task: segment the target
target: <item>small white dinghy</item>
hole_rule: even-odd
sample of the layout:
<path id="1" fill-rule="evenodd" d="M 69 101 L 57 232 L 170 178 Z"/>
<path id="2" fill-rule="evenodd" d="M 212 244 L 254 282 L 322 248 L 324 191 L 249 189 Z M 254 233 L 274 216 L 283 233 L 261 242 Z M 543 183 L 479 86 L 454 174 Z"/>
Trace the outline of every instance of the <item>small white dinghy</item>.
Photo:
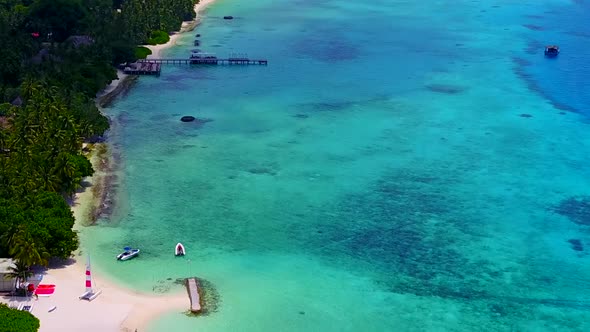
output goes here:
<path id="1" fill-rule="evenodd" d="M 125 247 L 123 252 L 116 256 L 117 260 L 119 260 L 123 261 L 128 260 L 134 257 L 138 256 L 138 255 L 140 251 L 139 249 L 133 249 L 129 247 Z"/>
<path id="2" fill-rule="evenodd" d="M 177 245 L 175 247 L 175 256 L 184 256 L 186 252 L 185 253 L 185 249 L 182 243 L 177 243 Z"/>

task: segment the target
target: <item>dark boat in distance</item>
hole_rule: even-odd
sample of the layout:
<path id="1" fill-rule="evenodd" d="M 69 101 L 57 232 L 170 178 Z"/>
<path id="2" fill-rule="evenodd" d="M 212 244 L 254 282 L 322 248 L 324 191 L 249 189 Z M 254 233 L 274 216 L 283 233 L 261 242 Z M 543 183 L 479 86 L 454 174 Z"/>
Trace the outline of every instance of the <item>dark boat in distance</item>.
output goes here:
<path id="1" fill-rule="evenodd" d="M 560 50 L 559 51 L 559 46 L 555 45 L 550 45 L 546 46 L 544 53 L 546 57 L 555 57 L 559 54 Z"/>

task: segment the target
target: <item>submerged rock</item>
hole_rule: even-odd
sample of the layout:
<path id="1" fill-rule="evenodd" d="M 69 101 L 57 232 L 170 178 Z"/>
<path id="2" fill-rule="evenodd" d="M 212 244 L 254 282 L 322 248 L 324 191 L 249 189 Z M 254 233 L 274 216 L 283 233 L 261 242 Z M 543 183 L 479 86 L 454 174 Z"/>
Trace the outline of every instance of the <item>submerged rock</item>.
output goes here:
<path id="1" fill-rule="evenodd" d="M 257 175 L 263 174 L 272 175 L 272 176 L 276 175 L 276 171 L 270 168 L 266 167 L 257 167 L 246 170 L 250 173 L 255 174 L 259 174 Z"/>
<path id="2" fill-rule="evenodd" d="M 461 93 L 465 91 L 464 87 L 447 84 L 430 84 L 425 86 L 427 89 L 433 92 L 447 94 L 454 95 L 452 94 L 457 94 Z"/>
<path id="3" fill-rule="evenodd" d="M 183 116 L 181 119 L 182 122 L 191 122 L 195 120 L 196 118 L 192 116 Z"/>

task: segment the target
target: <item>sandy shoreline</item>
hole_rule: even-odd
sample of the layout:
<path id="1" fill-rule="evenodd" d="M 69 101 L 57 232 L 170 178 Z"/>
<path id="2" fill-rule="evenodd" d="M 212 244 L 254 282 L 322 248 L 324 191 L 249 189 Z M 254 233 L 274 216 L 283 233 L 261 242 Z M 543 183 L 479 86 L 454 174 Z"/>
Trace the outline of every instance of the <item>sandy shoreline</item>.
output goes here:
<path id="1" fill-rule="evenodd" d="M 85 269 L 86 259 L 77 252 L 75 257 L 63 266 L 52 267 L 43 274 L 42 284 L 56 284 L 56 292 L 50 296 L 27 300 L 8 297 L 0 297 L 0 302 L 33 306 L 31 312 L 41 320 L 40 332 L 69 331 L 102 332 L 119 331 L 131 332 L 144 331 L 149 322 L 162 313 L 173 311 L 184 312 L 190 307 L 190 301 L 182 287 L 172 294 L 164 295 L 153 295 L 136 292 L 118 286 L 112 281 L 99 275 L 93 275 L 93 283 L 102 293 L 92 301 L 79 300 L 79 296 L 85 291 Z M 98 205 L 102 204 L 96 193 L 102 190 L 94 190 L 88 186 L 84 191 L 76 194 L 71 208 L 76 219 L 75 229 L 80 230 Z M 199 22 L 201 18 L 200 13 L 215 0 L 203 0 L 194 7 L 197 16 L 193 24 L 183 24 L 181 31 L 172 35 L 169 42 L 162 45 L 148 46 L 153 52 L 151 57 L 158 57 L 163 50 L 173 45 L 182 32 L 192 30 Z M 109 176 L 108 171 L 101 171 L 102 157 L 96 155 L 101 143 L 95 146 L 95 153 L 90 156 L 96 172 L 92 177 L 85 179 L 90 185 L 99 186 L 104 182 L 104 178 Z M 118 70 L 118 78 L 97 95 L 98 104 L 104 98 L 112 98 L 120 88 L 121 83 L 129 77 Z M 57 308 L 49 312 L 52 307 Z"/>
<path id="2" fill-rule="evenodd" d="M 77 299 L 84 291 L 84 269 L 79 262 L 85 260 L 81 257 L 76 263 L 60 268 L 53 268 L 43 277 L 43 284 L 56 284 L 56 290 L 54 294 L 48 297 L 41 297 L 33 302 L 33 314 L 39 318 L 41 322 L 40 332 L 67 331 L 85 331 L 89 332 L 108 331 L 145 331 L 146 325 L 156 316 L 168 311 L 175 310 L 181 312 L 187 310 L 189 303 L 186 294 L 180 291 L 172 295 L 166 295 L 160 296 L 137 293 L 117 287 L 113 283 L 98 276 L 94 275 L 93 280 L 96 289 L 100 290 L 101 294 L 91 302 Z M 53 306 L 57 307 L 54 311 L 48 312 Z"/>

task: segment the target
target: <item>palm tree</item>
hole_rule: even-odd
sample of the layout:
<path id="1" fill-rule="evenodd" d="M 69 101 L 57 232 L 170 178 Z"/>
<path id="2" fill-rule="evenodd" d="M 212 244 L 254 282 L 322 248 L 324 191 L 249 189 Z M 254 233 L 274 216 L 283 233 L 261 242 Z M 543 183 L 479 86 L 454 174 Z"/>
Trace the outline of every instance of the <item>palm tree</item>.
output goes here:
<path id="1" fill-rule="evenodd" d="M 13 266 L 9 267 L 10 271 L 6 276 L 8 278 L 15 278 L 15 289 L 18 289 L 23 282 L 33 275 L 33 273 L 28 265 L 22 262 L 17 260 Z"/>
<path id="2" fill-rule="evenodd" d="M 50 256 L 44 247 L 37 245 L 30 234 L 27 232 L 27 228 L 21 225 L 18 229 L 10 238 L 8 243 L 9 247 L 9 254 L 13 256 L 18 261 L 28 266 L 31 266 L 36 264 L 41 265 L 46 265 Z"/>

